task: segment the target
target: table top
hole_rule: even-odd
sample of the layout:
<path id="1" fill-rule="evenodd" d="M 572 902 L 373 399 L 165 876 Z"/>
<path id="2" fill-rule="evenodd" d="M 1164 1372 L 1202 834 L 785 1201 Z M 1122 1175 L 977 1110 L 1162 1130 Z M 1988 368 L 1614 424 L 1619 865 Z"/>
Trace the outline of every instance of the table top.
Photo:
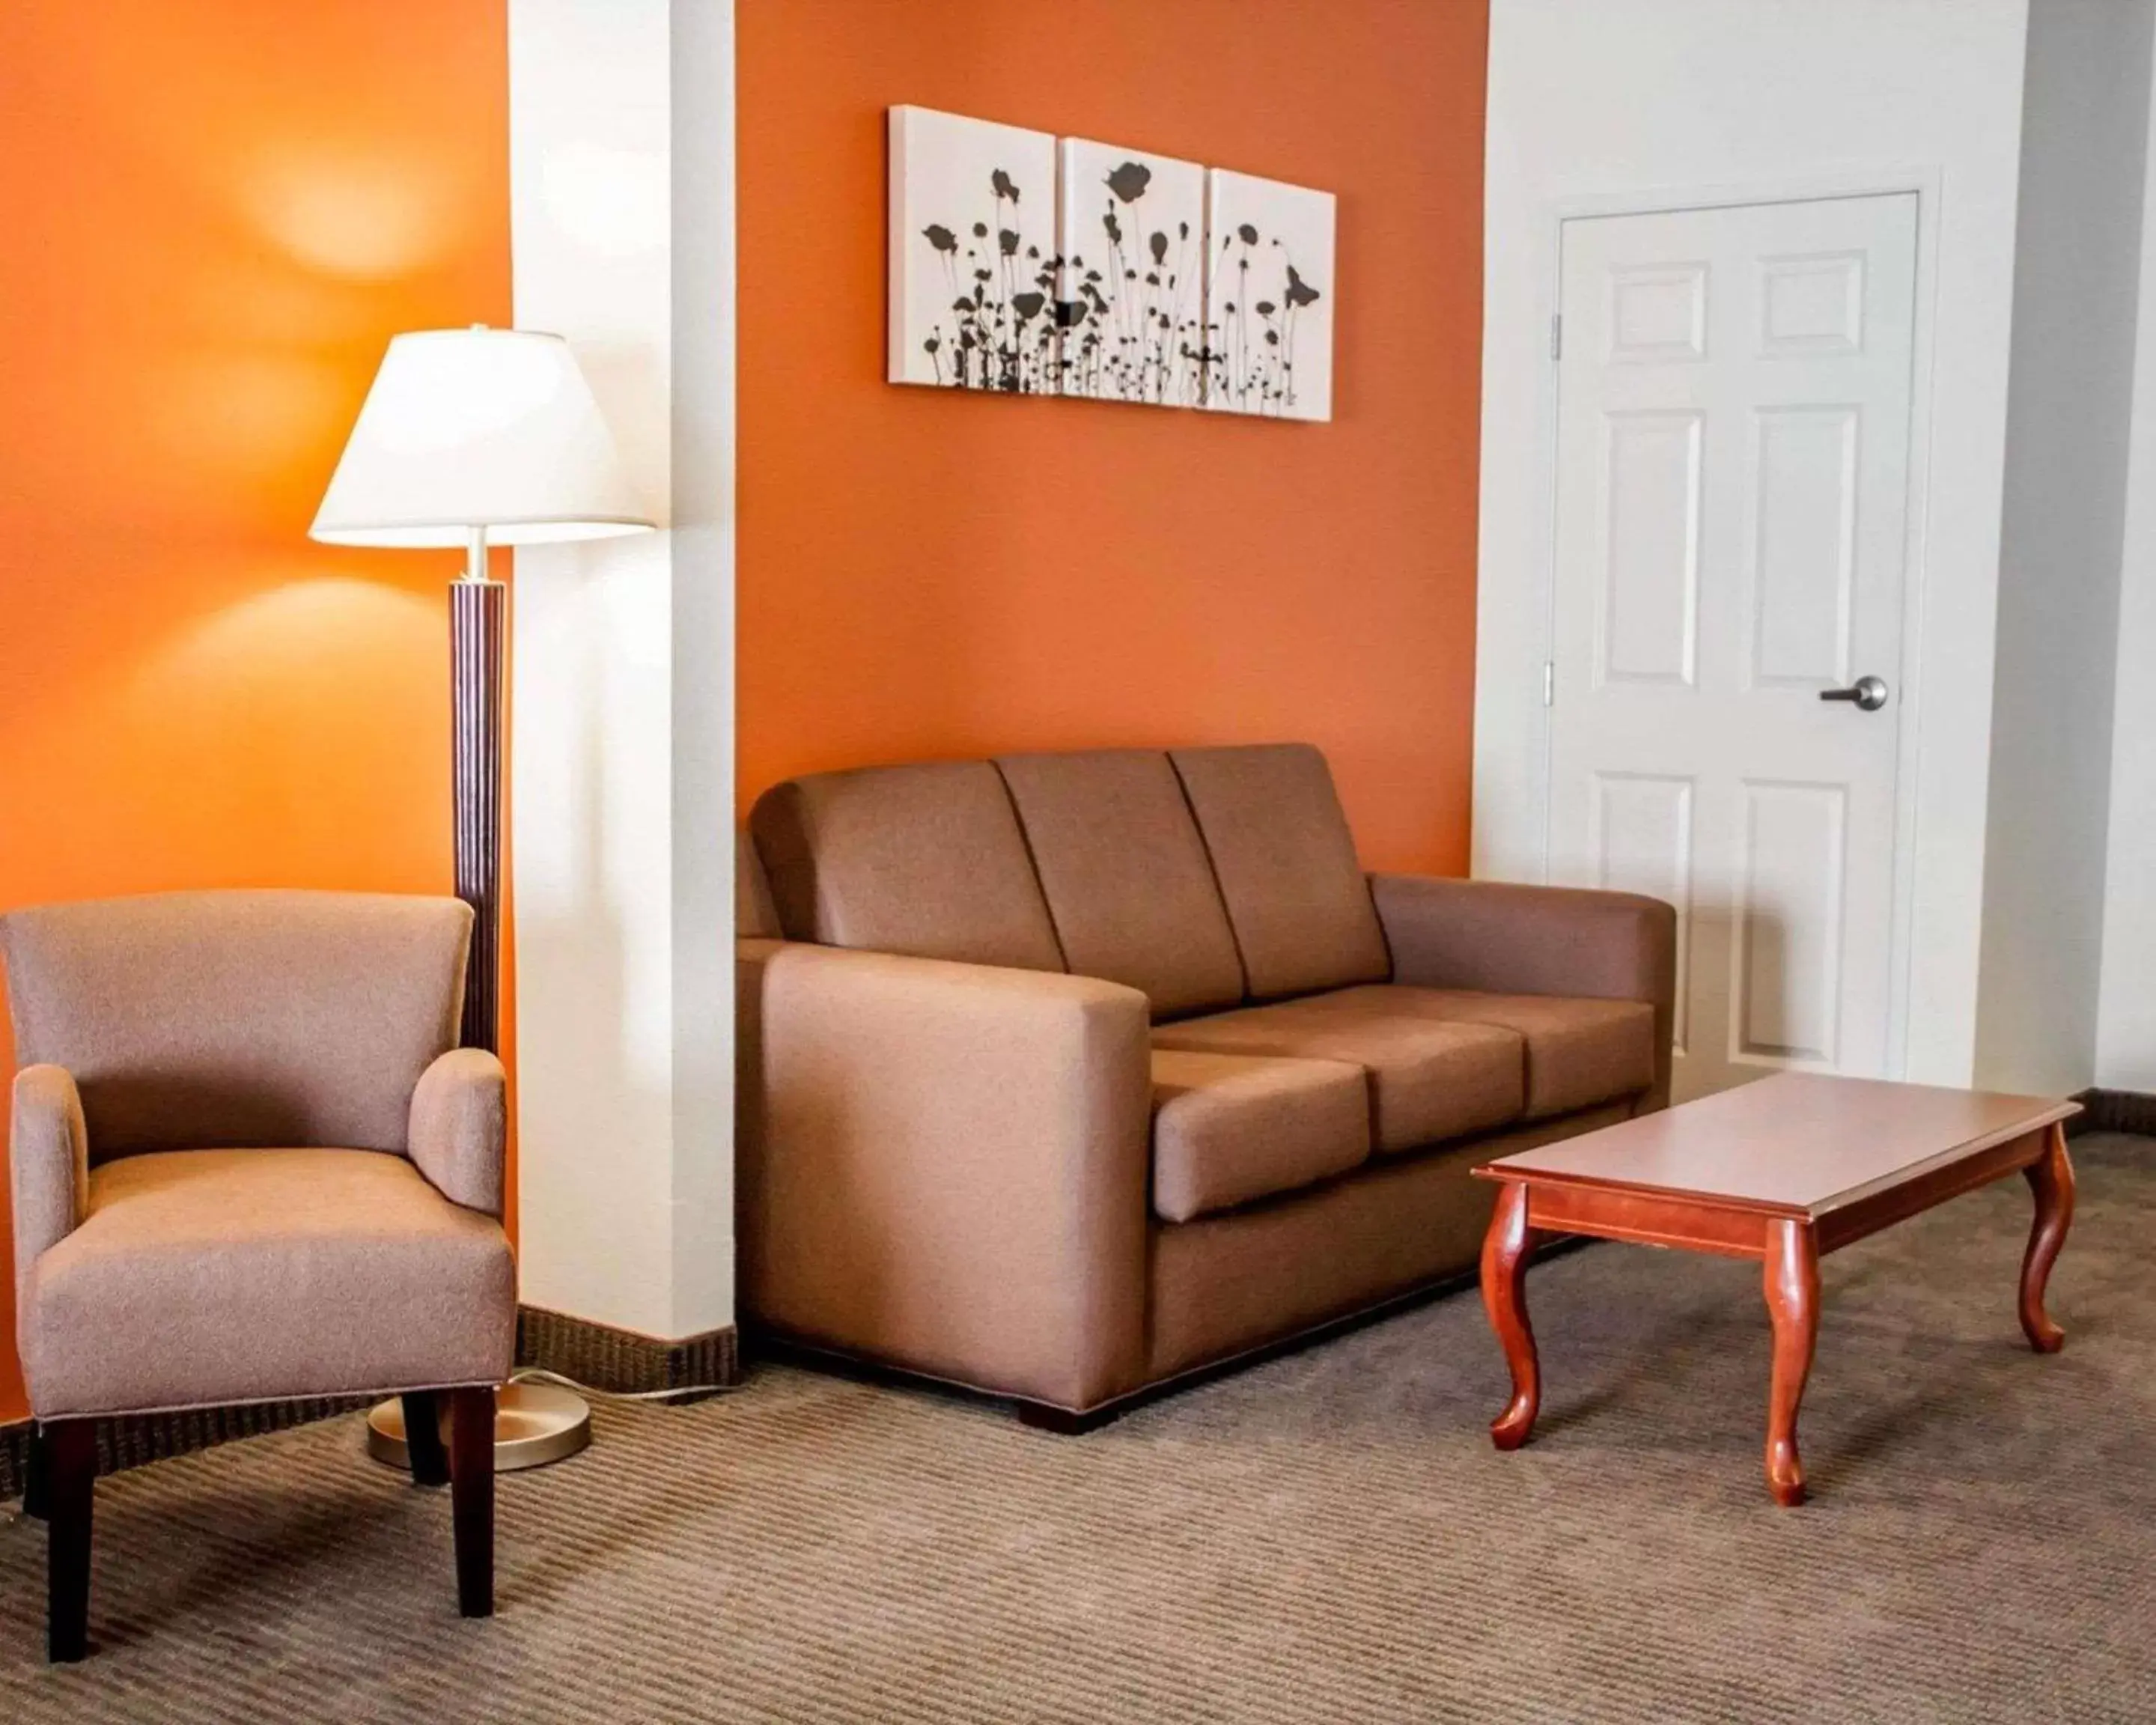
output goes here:
<path id="1" fill-rule="evenodd" d="M 1804 1073 L 1785 1072 L 1597 1131 L 1500 1158 L 1474 1170 L 1484 1178 L 1545 1181 L 1670 1193 L 1782 1214 L 1814 1217 L 2074 1115 L 2081 1106 L 2071 1100 L 2007 1095 Z"/>

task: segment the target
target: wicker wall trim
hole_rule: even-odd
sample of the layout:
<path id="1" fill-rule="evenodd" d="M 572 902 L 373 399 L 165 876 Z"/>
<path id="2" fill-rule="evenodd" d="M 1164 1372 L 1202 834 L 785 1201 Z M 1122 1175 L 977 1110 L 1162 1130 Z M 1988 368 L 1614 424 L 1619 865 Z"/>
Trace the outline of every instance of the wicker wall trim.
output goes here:
<path id="1" fill-rule="evenodd" d="M 2079 1092 L 2076 1099 L 2082 1102 L 2087 1111 L 2067 1124 L 2069 1137 L 2088 1132 L 2112 1132 L 2156 1137 L 2156 1096 L 2141 1092 L 2098 1087 Z"/>
<path id="2" fill-rule="evenodd" d="M 557 1373 L 596 1389 L 619 1393 L 660 1391 L 693 1385 L 732 1386 L 741 1380 L 737 1333 L 732 1326 L 675 1341 L 654 1338 L 569 1315 L 531 1307 L 520 1307 L 518 1357 L 522 1363 Z"/>
<path id="3" fill-rule="evenodd" d="M 119 1417 L 98 1422 L 99 1471 L 101 1475 L 205 1449 L 228 1440 L 286 1429 L 367 1407 L 374 1397 L 305 1399 Z M 21 1496 L 25 1477 L 31 1421 L 23 1420 L 0 1427 L 0 1501 Z"/>
<path id="4" fill-rule="evenodd" d="M 741 1379 L 737 1335 L 732 1327 L 673 1342 L 658 1340 L 558 1313 L 524 1307 L 519 1313 L 518 1362 L 558 1373 L 598 1389 L 633 1392 L 701 1384 L 730 1386 Z M 100 1474 L 198 1450 L 232 1440 L 279 1430 L 366 1408 L 377 1397 L 309 1398 L 101 1420 L 98 1435 Z M 21 1497 L 26 1476 L 31 1422 L 26 1419 L 0 1425 L 0 1502 Z"/>

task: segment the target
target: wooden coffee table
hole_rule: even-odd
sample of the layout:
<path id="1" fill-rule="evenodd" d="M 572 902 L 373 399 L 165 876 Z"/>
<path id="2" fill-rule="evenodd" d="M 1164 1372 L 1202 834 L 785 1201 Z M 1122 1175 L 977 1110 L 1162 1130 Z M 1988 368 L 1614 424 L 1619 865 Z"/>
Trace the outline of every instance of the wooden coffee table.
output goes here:
<path id="1" fill-rule="evenodd" d="M 1540 1405 L 1539 1366 L 1523 1295 L 1526 1267 L 1535 1246 L 1548 1235 L 1582 1235 L 1763 1260 L 1773 1346 L 1765 1471 L 1775 1501 L 1793 1507 L 1805 1496 L 1795 1425 L 1817 1334 L 1820 1256 L 1964 1193 L 2019 1170 L 2035 1194 L 2035 1218 L 2020 1277 L 2020 1322 L 2037 1352 L 2056 1352 L 2065 1336 L 2044 1311 L 2046 1284 L 2071 1222 L 2075 1188 L 2062 1125 L 2081 1106 L 2065 1101 L 1801 1074 L 1784 1074 L 1476 1168 L 1475 1174 L 1503 1183 L 1481 1260 L 1485 1305 L 1509 1361 L 1515 1393 L 1491 1429 L 1497 1448 L 1510 1451 L 1527 1440 Z"/>

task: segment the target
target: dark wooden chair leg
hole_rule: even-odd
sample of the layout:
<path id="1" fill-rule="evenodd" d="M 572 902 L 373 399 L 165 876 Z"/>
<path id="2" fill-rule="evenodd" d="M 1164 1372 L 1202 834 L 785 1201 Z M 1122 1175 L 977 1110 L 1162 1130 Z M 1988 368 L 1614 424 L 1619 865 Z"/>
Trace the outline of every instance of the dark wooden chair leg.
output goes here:
<path id="1" fill-rule="evenodd" d="M 450 1483 L 449 1455 L 441 1439 L 439 1419 L 440 1399 L 432 1389 L 405 1392 L 401 1398 L 408 1458 L 414 1484 L 436 1488 Z"/>
<path id="2" fill-rule="evenodd" d="M 23 1507 L 25 1517 L 42 1521 L 49 1519 L 49 1465 L 46 1442 L 38 1425 L 32 1424 L 26 1445 Z"/>
<path id="3" fill-rule="evenodd" d="M 454 1532 L 459 1610 L 467 1618 L 490 1617 L 494 1609 L 494 1447 L 495 1391 L 490 1387 L 449 1390 L 451 1410 L 450 1468 Z"/>
<path id="4" fill-rule="evenodd" d="M 49 1525 L 49 1661 L 77 1662 L 86 1656 L 94 1489 L 97 1465 L 95 1421 L 81 1420 L 54 1423 L 42 1428 L 47 1468 L 46 1499 Z"/>

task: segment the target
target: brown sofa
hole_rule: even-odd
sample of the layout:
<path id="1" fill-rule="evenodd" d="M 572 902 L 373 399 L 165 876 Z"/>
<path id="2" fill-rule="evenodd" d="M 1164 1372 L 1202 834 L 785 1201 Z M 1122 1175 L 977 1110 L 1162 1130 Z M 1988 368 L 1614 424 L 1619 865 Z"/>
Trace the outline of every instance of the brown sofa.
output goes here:
<path id="1" fill-rule="evenodd" d="M 1664 1106 L 1670 1073 L 1675 915 L 1666 904 L 1628 895 L 1362 873 L 1323 757 L 1308 746 L 1288 745 L 1024 756 L 817 774 L 775 786 L 757 802 L 744 853 L 740 962 L 740 1281 L 747 1322 L 779 1340 L 1010 1397 L 1040 1424 L 1082 1425 L 1145 1390 L 1461 1274 L 1476 1262 L 1491 1197 L 1467 1172 L 1478 1161 Z"/>

